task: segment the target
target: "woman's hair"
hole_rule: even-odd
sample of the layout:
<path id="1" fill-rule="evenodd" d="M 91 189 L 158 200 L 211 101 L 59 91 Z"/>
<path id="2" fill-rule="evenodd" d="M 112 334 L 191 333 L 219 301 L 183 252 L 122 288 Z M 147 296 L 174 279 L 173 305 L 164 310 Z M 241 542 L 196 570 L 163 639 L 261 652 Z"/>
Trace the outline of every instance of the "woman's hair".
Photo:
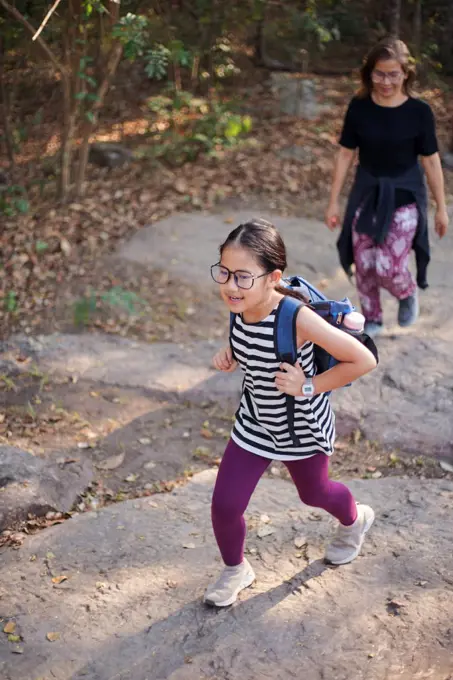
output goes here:
<path id="1" fill-rule="evenodd" d="M 390 37 L 379 42 L 376 46 L 372 48 L 365 58 L 360 72 L 361 78 L 361 87 L 357 95 L 363 98 L 370 95 L 373 89 L 372 74 L 378 61 L 396 60 L 401 66 L 406 78 L 403 85 L 403 91 L 408 96 L 412 94 L 415 77 L 415 61 L 411 56 L 408 48 L 404 42 L 395 38 Z"/>
<path id="2" fill-rule="evenodd" d="M 228 236 L 219 249 L 220 258 L 227 247 L 239 247 L 247 249 L 250 253 L 268 274 L 278 269 L 284 272 L 287 266 L 286 248 L 281 236 L 273 224 L 261 218 L 253 218 L 253 219 L 235 228 Z M 277 285 L 275 290 L 281 294 L 294 297 L 307 303 L 306 297 L 282 285 Z"/>

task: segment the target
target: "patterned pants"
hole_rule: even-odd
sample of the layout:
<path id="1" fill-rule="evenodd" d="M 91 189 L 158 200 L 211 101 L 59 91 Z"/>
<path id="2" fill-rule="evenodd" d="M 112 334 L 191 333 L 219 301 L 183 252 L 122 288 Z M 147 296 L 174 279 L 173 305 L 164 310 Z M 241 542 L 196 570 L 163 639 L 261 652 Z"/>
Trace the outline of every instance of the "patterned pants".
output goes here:
<path id="1" fill-rule="evenodd" d="M 384 288 L 399 300 L 406 298 L 415 293 L 417 286 L 414 278 L 408 269 L 409 257 L 418 222 L 418 211 L 416 203 L 410 205 L 402 206 L 395 211 L 390 229 L 384 243 L 376 244 L 370 236 L 356 232 L 355 228 L 361 209 L 357 211 L 353 225 L 353 246 L 357 288 L 363 313 L 367 321 L 382 323 L 382 310 L 380 300 L 380 288 Z"/>

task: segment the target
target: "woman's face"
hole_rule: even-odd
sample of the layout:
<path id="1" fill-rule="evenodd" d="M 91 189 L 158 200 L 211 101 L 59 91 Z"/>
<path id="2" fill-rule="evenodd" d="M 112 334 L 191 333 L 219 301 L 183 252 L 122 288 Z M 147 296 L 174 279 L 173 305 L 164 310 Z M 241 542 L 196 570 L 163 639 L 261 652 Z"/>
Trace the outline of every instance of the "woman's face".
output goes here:
<path id="1" fill-rule="evenodd" d="M 373 87 L 373 91 L 383 98 L 391 98 L 402 92 L 404 83 L 407 77 L 400 63 L 393 59 L 377 61 L 371 74 L 371 78 Z"/>

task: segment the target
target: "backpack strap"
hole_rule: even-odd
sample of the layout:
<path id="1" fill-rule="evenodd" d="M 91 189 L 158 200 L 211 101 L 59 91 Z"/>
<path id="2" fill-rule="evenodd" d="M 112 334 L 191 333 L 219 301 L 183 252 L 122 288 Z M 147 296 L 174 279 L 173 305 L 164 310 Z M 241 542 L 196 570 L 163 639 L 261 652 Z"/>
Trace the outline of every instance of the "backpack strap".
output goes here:
<path id="1" fill-rule="evenodd" d="M 276 355 L 279 361 L 288 363 L 292 365 L 296 363 L 298 354 L 297 349 L 297 314 L 303 303 L 295 298 L 288 296 L 284 296 L 277 310 L 274 328 L 274 340 Z M 298 445 L 299 441 L 295 433 L 294 427 L 295 401 L 294 397 L 290 395 L 285 395 L 286 399 L 288 429 L 294 445 Z"/>
<path id="2" fill-rule="evenodd" d="M 284 296 L 279 305 L 276 314 L 274 329 L 274 340 L 277 357 L 279 361 L 289 363 L 293 365 L 297 359 L 297 333 L 296 324 L 298 311 L 303 304 L 301 301 L 289 296 Z"/>

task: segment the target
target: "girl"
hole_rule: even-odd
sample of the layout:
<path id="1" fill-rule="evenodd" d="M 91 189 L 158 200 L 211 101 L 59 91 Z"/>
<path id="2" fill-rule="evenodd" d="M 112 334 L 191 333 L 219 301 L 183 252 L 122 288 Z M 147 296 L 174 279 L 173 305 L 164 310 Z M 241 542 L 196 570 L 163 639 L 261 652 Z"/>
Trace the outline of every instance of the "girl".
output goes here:
<path id="1" fill-rule="evenodd" d="M 243 515 L 258 481 L 273 460 L 284 461 L 296 485 L 301 500 L 306 504 L 326 510 L 340 521 L 336 535 L 326 552 L 326 559 L 334 564 L 345 564 L 358 556 L 365 535 L 374 520 L 373 510 L 365 505 L 357 505 L 347 487 L 328 478 L 328 458 L 334 450 L 334 419 L 327 392 L 345 385 L 375 368 L 376 362 L 373 356 L 360 342 L 328 324 L 307 306 L 302 306 L 297 316 L 297 342 L 299 357 L 295 366 L 277 361 L 273 336 L 278 305 L 288 291 L 280 282 L 287 264 L 285 247 L 281 237 L 273 225 L 263 220 L 253 220 L 234 229 L 220 248 L 220 261 L 211 268 L 212 277 L 220 286 L 221 297 L 235 317 L 231 337 L 231 346 L 217 352 L 213 361 L 218 371 L 233 372 L 239 364 L 245 374 L 243 392 L 232 433 L 220 466 L 212 500 L 213 529 L 225 566 L 220 578 L 205 593 L 205 602 L 218 607 L 232 605 L 241 590 L 251 585 L 255 578 L 252 568 L 244 557 L 245 523 Z M 340 362 L 333 368 L 317 376 L 314 360 L 314 343 L 324 348 Z M 299 443 L 294 444 L 289 434 L 285 394 L 295 396 L 294 426 Z"/>
<path id="2" fill-rule="evenodd" d="M 349 275 L 354 262 L 357 288 L 366 323 L 365 332 L 372 337 L 382 332 L 383 322 L 379 288 L 384 288 L 399 300 L 398 322 L 400 326 L 410 326 L 418 317 L 417 285 L 423 289 L 427 287 L 426 272 L 430 257 L 427 224 L 427 197 L 423 171 L 418 162 L 419 156 L 437 206 L 434 229 L 442 239 L 448 227 L 443 178 L 436 137 L 434 118 L 429 105 L 411 95 L 416 71 L 405 43 L 392 38 L 379 43 L 368 55 L 361 70 L 362 88 L 350 104 L 345 118 L 326 216 L 327 226 L 333 231 L 339 224 L 339 196 L 357 149 L 359 153 L 359 165 L 348 203 L 338 246 L 342 266 Z M 417 269 L 417 282 L 407 268 L 411 247 L 415 250 Z"/>

